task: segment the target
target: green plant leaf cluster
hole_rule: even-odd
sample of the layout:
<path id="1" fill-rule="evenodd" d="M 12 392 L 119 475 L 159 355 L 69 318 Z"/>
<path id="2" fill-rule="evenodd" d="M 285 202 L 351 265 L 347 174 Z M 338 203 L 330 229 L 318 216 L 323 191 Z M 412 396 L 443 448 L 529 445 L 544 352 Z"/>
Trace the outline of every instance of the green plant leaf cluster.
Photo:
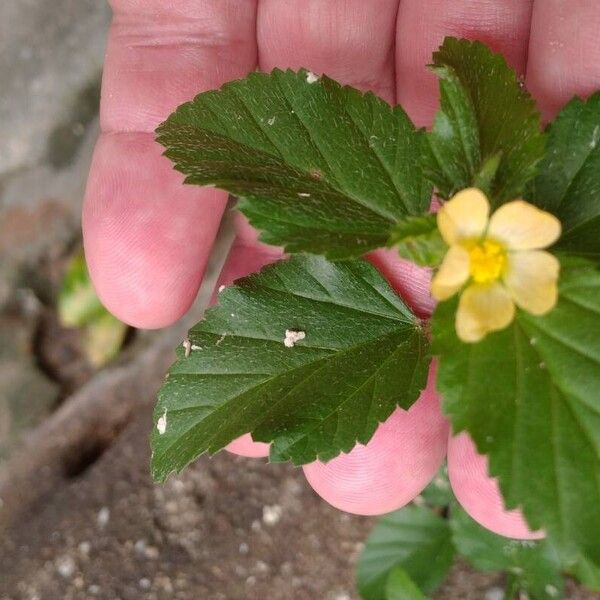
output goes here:
<path id="1" fill-rule="evenodd" d="M 540 116 L 534 101 L 521 84 L 502 56 L 494 53 L 482 43 L 447 37 L 439 50 L 434 53 L 432 69 L 440 79 L 440 100 L 441 106 L 425 144 L 424 167 L 429 179 L 433 182 L 440 197 L 447 199 L 460 190 L 476 185 L 487 193 L 493 208 L 506 201 L 520 197 L 528 181 L 534 177 L 537 165 L 544 156 L 545 139 L 541 131 Z"/>
<path id="2" fill-rule="evenodd" d="M 357 582 L 359 593 L 364 600 L 425 599 L 439 588 L 452 566 L 456 557 L 461 557 L 478 570 L 505 573 L 506 598 L 510 600 L 526 596 L 532 600 L 550 600 L 564 598 L 564 572 L 569 572 L 594 589 L 598 587 L 598 569 L 580 557 L 575 561 L 564 556 L 547 540 L 534 541 L 509 539 L 489 531 L 476 522 L 451 498 L 446 505 L 437 507 L 409 506 L 380 519 L 368 539 L 357 566 Z M 445 519 L 437 513 L 441 508 L 449 516 Z"/>
<path id="3" fill-rule="evenodd" d="M 600 248 L 600 94 L 570 102 L 544 133 L 535 103 L 504 59 L 479 42 L 447 38 L 433 57 L 432 69 L 440 79 L 441 107 L 430 132 L 418 131 L 401 108 L 304 70 L 252 74 L 217 91 L 206 92 L 180 107 L 158 130 L 158 139 L 188 183 L 221 187 L 239 198 L 238 207 L 261 233 L 261 240 L 300 254 L 241 281 L 219 297 L 220 302 L 191 332 L 186 352 L 182 348 L 159 397 L 152 440 L 154 477 L 162 479 L 204 452 L 215 452 L 243 433 L 251 432 L 254 439 L 271 443 L 271 459 L 303 464 L 318 458 L 326 460 L 369 440 L 376 428 L 397 406 L 408 409 L 424 386 L 430 355 L 425 328 L 362 256 L 373 249 L 390 246 L 417 265 L 437 267 L 446 249 L 429 209 L 432 188 L 442 202 L 461 189 L 475 185 L 486 192 L 494 208 L 519 196 L 556 215 L 563 223 L 563 236 L 551 250 L 560 254 L 563 265 L 558 306 L 546 316 L 535 317 L 520 311 L 512 325 L 477 344 L 463 344 L 455 334 L 456 297 L 439 305 L 433 319 L 433 344 L 439 362 L 438 387 L 455 432 L 466 430 L 489 460 L 491 474 L 498 477 L 507 506 L 521 508 L 531 528 L 545 528 L 554 544 L 569 557 L 572 572 L 584 573 L 590 582 L 600 562 L 600 372 L 600 286 L 597 266 Z M 423 583 L 405 562 L 396 565 L 393 581 Z M 383 595 L 388 580 L 379 578 L 377 588 Z M 288 331 L 292 336 L 291 348 L 283 344 Z"/>

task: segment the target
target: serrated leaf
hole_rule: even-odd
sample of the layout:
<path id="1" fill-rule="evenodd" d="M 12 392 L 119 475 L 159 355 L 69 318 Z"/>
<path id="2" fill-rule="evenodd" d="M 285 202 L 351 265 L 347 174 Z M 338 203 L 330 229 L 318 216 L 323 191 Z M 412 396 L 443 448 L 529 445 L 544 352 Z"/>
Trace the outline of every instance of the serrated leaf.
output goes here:
<path id="1" fill-rule="evenodd" d="M 595 259 L 600 259 L 600 93 L 596 93 L 586 101 L 575 98 L 565 106 L 548 130 L 548 141 L 546 155 L 539 168 L 539 174 L 533 185 L 531 196 L 535 203 L 558 216 L 562 223 L 563 234 L 557 245 L 561 250 Z"/>
<path id="2" fill-rule="evenodd" d="M 261 232 L 261 241 L 284 246 L 289 253 L 305 251 L 324 254 L 332 258 L 345 258 L 363 255 L 366 251 L 385 245 L 391 225 L 405 214 L 419 214 L 428 208 L 432 189 L 422 176 L 419 159 L 424 134 L 416 130 L 401 107 L 393 108 L 373 94 L 342 86 L 326 76 L 318 78 L 306 71 L 281 71 L 276 69 L 271 74 L 253 73 L 244 79 L 228 83 L 221 90 L 202 93 L 191 102 L 181 106 L 157 130 L 159 142 L 168 149 L 165 153 L 186 176 L 186 183 L 219 186 L 241 199 L 238 207 Z"/>
<path id="3" fill-rule="evenodd" d="M 447 37 L 438 51 L 434 53 L 432 68 L 440 79 L 441 110 L 436 116 L 432 131 L 428 134 L 424 157 L 426 172 L 441 197 L 447 199 L 460 190 L 472 186 L 490 186 L 487 192 L 493 207 L 520 196 L 526 184 L 536 173 L 536 167 L 544 153 L 544 138 L 541 130 L 540 117 L 533 100 L 521 85 L 514 72 L 507 64 L 503 56 L 494 53 L 482 43 Z"/>
<path id="4" fill-rule="evenodd" d="M 563 597 L 564 581 L 560 573 L 561 567 L 557 555 L 545 541 L 513 540 L 495 534 L 477 523 L 459 506 L 452 507 L 450 522 L 453 542 L 458 552 L 463 556 L 476 568 L 483 571 L 507 571 L 520 591 L 526 592 L 532 600 L 551 600 Z"/>
<path id="5" fill-rule="evenodd" d="M 379 521 L 368 538 L 363 552 L 359 560 L 357 575 L 358 590 L 364 600 L 385 600 L 385 585 L 390 572 L 396 567 L 401 567 L 417 586 L 426 594 L 431 593 L 441 582 L 452 564 L 454 557 L 454 549 L 448 524 L 444 519 L 425 507 L 409 506 L 384 517 Z"/>
<path id="6" fill-rule="evenodd" d="M 439 355 L 438 388 L 444 399 L 444 410 L 451 419 L 454 431 L 468 430 L 481 453 L 489 454 L 491 475 L 498 477 L 505 502 L 509 508 L 521 507 L 532 529 L 544 528 L 564 548 L 577 547 L 600 564 L 600 405 L 600 330 L 598 324 L 600 309 L 600 274 L 587 263 L 576 266 L 562 265 L 559 303 L 549 314 L 537 317 L 519 310 L 513 324 L 504 330 L 491 334 L 478 344 L 464 344 L 456 337 L 454 319 L 457 301 L 453 300 L 438 305 L 433 321 L 435 352 Z"/>
<path id="7" fill-rule="evenodd" d="M 435 215 L 421 215 L 417 216 L 407 216 L 394 225 L 387 245 L 396 248 L 400 256 L 421 266 L 436 266 L 440 264 L 448 248 L 441 236 L 438 229 Z"/>
<path id="8" fill-rule="evenodd" d="M 154 478 L 162 480 L 173 470 L 179 470 L 203 452 L 215 452 L 248 431 L 257 441 L 272 442 L 271 459 L 303 464 L 319 458 L 325 461 L 370 439 L 378 425 L 398 407 L 409 408 L 425 386 L 429 362 L 428 343 L 420 323 L 373 266 L 363 261 L 330 262 L 322 257 L 301 255 L 265 268 L 261 273 L 243 279 L 219 295 L 219 305 L 207 311 L 205 319 L 189 332 L 189 356 L 181 349 L 162 389 L 155 413 L 156 426 L 152 437 Z M 286 331 L 302 332 L 306 336 L 291 347 L 285 346 Z"/>
<path id="9" fill-rule="evenodd" d="M 385 587 L 385 600 L 426 600 L 425 596 L 415 583 L 402 567 L 395 567 L 389 574 Z"/>

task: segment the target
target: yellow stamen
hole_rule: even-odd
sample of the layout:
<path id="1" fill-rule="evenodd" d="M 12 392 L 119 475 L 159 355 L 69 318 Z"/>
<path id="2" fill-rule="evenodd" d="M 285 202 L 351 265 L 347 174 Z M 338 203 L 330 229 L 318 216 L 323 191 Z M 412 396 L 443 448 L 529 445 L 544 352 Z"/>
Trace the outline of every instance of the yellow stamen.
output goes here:
<path id="1" fill-rule="evenodd" d="M 473 280 L 477 283 L 490 283 L 498 279 L 504 274 L 507 262 L 506 248 L 500 243 L 490 239 L 484 239 L 468 246 L 470 265 L 470 273 Z"/>

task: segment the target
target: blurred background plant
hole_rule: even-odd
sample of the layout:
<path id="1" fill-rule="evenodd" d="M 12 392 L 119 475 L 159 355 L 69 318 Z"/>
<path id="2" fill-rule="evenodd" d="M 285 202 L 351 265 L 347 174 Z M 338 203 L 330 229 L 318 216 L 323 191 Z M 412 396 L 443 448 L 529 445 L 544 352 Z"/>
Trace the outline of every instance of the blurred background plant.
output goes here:
<path id="1" fill-rule="evenodd" d="M 60 322 L 64 327 L 77 328 L 82 332 L 82 350 L 89 362 L 96 368 L 100 368 L 117 356 L 125 341 L 129 328 L 115 317 L 102 305 L 95 291 L 88 272 L 83 251 L 81 249 L 71 257 L 59 292 L 57 309 Z"/>
<path id="2" fill-rule="evenodd" d="M 412 504 L 381 518 L 371 532 L 359 560 L 357 570 L 357 587 L 363 600 L 424 600 L 438 589 L 457 559 L 461 558 L 477 570 L 501 575 L 504 586 L 494 588 L 487 599 L 522 600 L 548 600 L 565 598 L 565 576 L 572 576 L 590 589 L 600 592 L 600 569 L 576 557 L 561 556 L 557 550 L 545 540 L 512 540 L 496 534 L 482 527 L 467 514 L 455 500 L 447 476 L 447 471 L 444 466 L 433 481 Z"/>

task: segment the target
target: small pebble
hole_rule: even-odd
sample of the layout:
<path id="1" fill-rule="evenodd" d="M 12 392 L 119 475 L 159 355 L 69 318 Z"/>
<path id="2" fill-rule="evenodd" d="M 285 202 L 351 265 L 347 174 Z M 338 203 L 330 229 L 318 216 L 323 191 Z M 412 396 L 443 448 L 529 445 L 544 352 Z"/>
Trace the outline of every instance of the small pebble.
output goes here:
<path id="1" fill-rule="evenodd" d="M 280 521 L 283 511 L 282 506 L 275 504 L 277 505 L 267 505 L 263 507 L 263 522 L 267 525 L 271 526 L 275 525 Z"/>
<path id="2" fill-rule="evenodd" d="M 485 600 L 504 600 L 505 594 L 504 590 L 498 587 L 494 587 L 486 591 L 485 596 Z"/>
<path id="3" fill-rule="evenodd" d="M 140 588 L 144 590 L 149 590 L 151 587 L 151 581 L 147 578 L 141 578 L 138 583 Z"/>
<path id="4" fill-rule="evenodd" d="M 78 545 L 78 549 L 81 555 L 85 556 L 89 555 L 89 554 L 91 550 L 91 543 L 88 541 L 83 541 Z"/>
<path id="5" fill-rule="evenodd" d="M 64 578 L 71 578 L 75 572 L 76 566 L 74 561 L 72 557 L 68 556 L 65 556 L 58 559 L 56 565 L 57 570 L 60 575 Z"/>
<path id="6" fill-rule="evenodd" d="M 110 509 L 107 507 L 102 507 L 98 513 L 97 516 L 97 523 L 99 527 L 104 528 L 108 523 L 110 519 Z"/>

